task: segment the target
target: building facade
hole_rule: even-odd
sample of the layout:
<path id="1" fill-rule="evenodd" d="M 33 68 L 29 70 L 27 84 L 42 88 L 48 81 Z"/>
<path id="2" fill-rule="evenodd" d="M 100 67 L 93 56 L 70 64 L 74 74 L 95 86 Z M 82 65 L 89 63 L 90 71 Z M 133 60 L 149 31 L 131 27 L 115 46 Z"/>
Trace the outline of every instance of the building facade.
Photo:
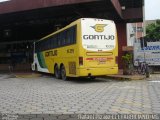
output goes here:
<path id="1" fill-rule="evenodd" d="M 127 26 L 127 46 L 133 46 L 134 42 L 138 42 L 140 39 L 141 38 L 146 35 L 145 34 L 143 31 L 144 31 L 143 25 L 144 26 L 146 31 L 146 27 L 151 24 L 153 23 L 156 24 L 156 20 L 148 20 L 146 21 L 145 21 L 144 25 L 143 22 L 133 23 L 128 23 Z"/>

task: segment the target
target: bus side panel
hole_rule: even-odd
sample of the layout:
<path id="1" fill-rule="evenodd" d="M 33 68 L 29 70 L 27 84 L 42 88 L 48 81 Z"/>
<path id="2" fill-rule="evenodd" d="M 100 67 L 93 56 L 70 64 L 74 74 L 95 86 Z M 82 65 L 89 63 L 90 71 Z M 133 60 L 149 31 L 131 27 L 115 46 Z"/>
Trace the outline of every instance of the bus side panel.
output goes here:
<path id="1" fill-rule="evenodd" d="M 38 52 L 40 53 L 34 53 L 34 70 L 36 71 L 37 68 L 37 71 L 42 72 L 48 73 L 49 72 L 47 66 L 46 65 L 45 58 L 43 52 Z"/>
<path id="2" fill-rule="evenodd" d="M 58 65 L 58 68 L 61 69 L 61 67 L 63 64 L 66 70 L 66 75 L 69 76 L 76 76 L 77 72 L 76 70 L 77 66 L 77 57 L 78 49 L 77 44 L 73 44 L 73 45 L 63 47 L 55 49 L 49 50 L 50 51 L 45 51 L 44 54 L 47 54 L 49 52 L 52 54 L 48 56 L 49 55 L 45 56 L 45 62 L 47 67 L 49 71 L 49 73 L 53 73 L 54 75 L 54 66 L 57 65 Z M 56 50 L 56 55 L 55 53 Z"/>
<path id="3" fill-rule="evenodd" d="M 64 66 L 66 70 L 66 75 L 71 77 L 76 76 L 77 72 L 76 70 L 77 66 L 76 67 L 77 57 L 77 50 L 78 52 L 77 45 L 75 44 L 73 45 L 72 45 L 65 47 L 62 49 L 62 48 L 58 50 L 59 52 L 59 58 L 55 61 L 58 61 L 58 64 L 60 68 L 62 64 L 63 66 L 64 64 Z"/>

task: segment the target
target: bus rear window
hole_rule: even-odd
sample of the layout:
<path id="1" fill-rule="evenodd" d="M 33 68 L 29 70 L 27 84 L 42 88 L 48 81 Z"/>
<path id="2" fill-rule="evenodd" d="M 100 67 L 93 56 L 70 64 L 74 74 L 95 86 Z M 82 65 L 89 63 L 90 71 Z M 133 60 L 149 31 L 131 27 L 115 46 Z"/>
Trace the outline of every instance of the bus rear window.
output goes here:
<path id="1" fill-rule="evenodd" d="M 115 48 L 116 44 L 116 28 L 114 22 L 107 20 L 99 21 L 95 21 L 90 19 L 89 21 L 87 20 L 82 21 L 81 26 L 82 24 L 82 45 L 84 49 L 92 51 L 106 51 L 113 50 Z"/>

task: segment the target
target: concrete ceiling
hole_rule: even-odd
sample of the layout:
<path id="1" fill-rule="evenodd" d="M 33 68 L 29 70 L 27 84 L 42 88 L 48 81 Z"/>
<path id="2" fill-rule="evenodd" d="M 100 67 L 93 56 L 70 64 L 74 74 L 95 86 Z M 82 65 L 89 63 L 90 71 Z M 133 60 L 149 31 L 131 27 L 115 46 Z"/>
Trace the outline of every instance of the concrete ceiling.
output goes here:
<path id="1" fill-rule="evenodd" d="M 11 1 L 0 3 L 0 41 L 4 41 L 21 40 L 24 38 L 27 39 L 37 39 L 53 31 L 55 26 L 60 24 L 63 26 L 62 27 L 79 18 L 86 17 L 94 17 L 98 18 L 111 19 L 115 21 L 116 22 L 131 22 L 142 21 L 142 1 L 144 0 L 62 0 L 59 2 L 60 0 L 11 0 Z M 5 38 L 4 36 L 4 32 L 8 30 L 11 31 L 12 38 Z M 125 6 L 125 10 L 122 10 L 122 6 Z"/>

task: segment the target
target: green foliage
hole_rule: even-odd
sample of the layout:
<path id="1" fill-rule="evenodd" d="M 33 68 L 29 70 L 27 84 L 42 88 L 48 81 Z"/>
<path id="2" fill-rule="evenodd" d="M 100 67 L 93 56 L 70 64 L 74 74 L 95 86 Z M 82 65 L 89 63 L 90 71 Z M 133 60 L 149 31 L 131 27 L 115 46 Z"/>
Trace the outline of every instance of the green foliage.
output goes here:
<path id="1" fill-rule="evenodd" d="M 124 54 L 126 55 L 122 56 L 123 66 L 123 74 L 126 75 L 131 75 L 132 73 L 132 68 L 131 70 L 132 66 L 132 54 L 128 53 L 130 54 Z"/>
<path id="2" fill-rule="evenodd" d="M 156 23 L 153 23 L 147 26 L 146 29 L 146 36 L 147 38 L 156 39 L 160 39 L 160 20 L 157 20 Z"/>
<path id="3" fill-rule="evenodd" d="M 122 56 L 122 59 L 125 65 L 126 63 L 127 65 L 131 63 L 132 61 L 132 54 L 124 54 L 126 55 Z"/>

